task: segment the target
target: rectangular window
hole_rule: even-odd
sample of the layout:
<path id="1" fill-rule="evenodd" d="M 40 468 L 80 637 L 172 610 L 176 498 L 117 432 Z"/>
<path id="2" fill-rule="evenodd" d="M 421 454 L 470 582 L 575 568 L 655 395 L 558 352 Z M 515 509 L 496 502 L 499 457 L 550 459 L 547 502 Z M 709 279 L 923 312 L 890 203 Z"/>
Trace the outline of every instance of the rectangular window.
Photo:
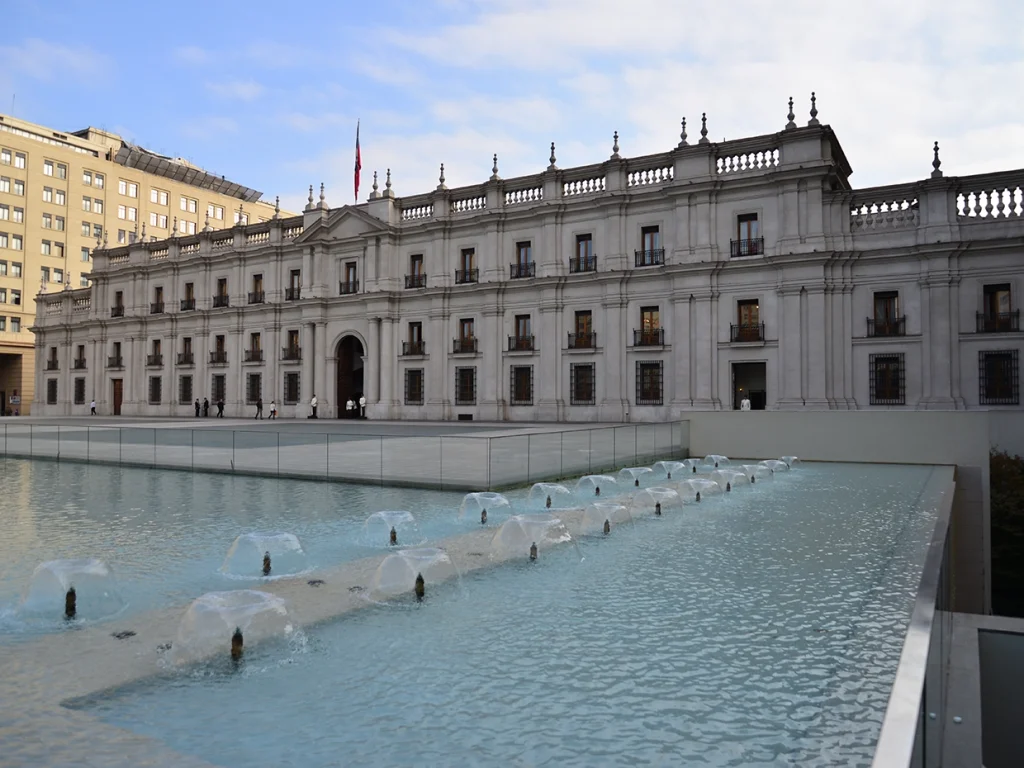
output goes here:
<path id="1" fill-rule="evenodd" d="M 162 229 L 168 229 L 168 216 L 161 214 L 158 217 L 158 222 L 157 226 Z"/>
<path id="2" fill-rule="evenodd" d="M 104 176 L 100 174 L 95 174 L 94 179 L 94 186 L 102 189 L 104 186 Z"/>
<path id="3" fill-rule="evenodd" d="M 52 217 L 49 213 L 44 213 L 42 217 L 42 228 L 52 229 Z"/>
<path id="4" fill-rule="evenodd" d="M 0 248 L 7 248 L 9 244 L 8 234 L 4 233 L 0 233 Z"/>
<path id="5" fill-rule="evenodd" d="M 217 220 L 224 220 L 224 208 L 221 206 L 214 206 L 214 218 Z"/>
<path id="6" fill-rule="evenodd" d="M 93 179 L 91 171 L 83 171 L 82 181 L 84 185 L 91 186 L 92 182 Z"/>
<path id="7" fill-rule="evenodd" d="M 84 237 L 88 237 L 91 232 L 91 225 L 88 221 L 81 222 L 81 235 Z"/>
<path id="8" fill-rule="evenodd" d="M 93 237 L 99 240 L 103 235 L 103 229 L 102 225 L 98 224 L 93 224 Z"/>
<path id="9" fill-rule="evenodd" d="M 248 224 L 249 215 L 243 212 L 235 211 L 234 214 L 234 221 L 235 225 L 240 224 L 244 226 Z"/>
<path id="10" fill-rule="evenodd" d="M 64 254 L 64 243 L 54 242 L 53 253 L 57 258 L 63 258 Z"/>
<path id="11" fill-rule="evenodd" d="M 150 226 L 155 227 L 157 226 L 157 222 L 158 220 L 156 212 L 150 212 Z"/>
<path id="12" fill-rule="evenodd" d="M 57 177 L 60 179 L 67 179 L 67 165 L 58 163 L 57 168 Z"/>
<path id="13" fill-rule="evenodd" d="M 460 319 L 459 324 L 459 336 L 460 340 L 471 340 L 475 338 L 474 331 L 474 319 L 469 318 L 467 319 Z"/>
<path id="14" fill-rule="evenodd" d="M 262 375 L 259 373 L 249 373 L 246 377 L 246 403 L 253 405 L 262 398 Z"/>
<path id="15" fill-rule="evenodd" d="M 192 375 L 181 375 L 179 378 L 179 403 L 183 405 L 191 405 L 193 402 L 193 379 Z"/>
<path id="16" fill-rule="evenodd" d="M 54 164 L 52 161 L 46 160 L 43 166 L 43 172 L 45 176 L 54 176 Z"/>
<path id="17" fill-rule="evenodd" d="M 641 228 L 642 246 L 642 250 L 646 253 L 653 254 L 661 250 L 660 231 L 659 226 L 649 226 Z"/>
<path id="18" fill-rule="evenodd" d="M 0 288 L 0 303 L 6 303 L 7 299 L 7 288 Z"/>
<path id="19" fill-rule="evenodd" d="M 43 202 L 53 202 L 53 189 L 49 187 L 44 187 L 42 191 L 42 196 Z M 7 190 L 3 190 L 1 185 L 0 187 L 0 191 L 9 191 L 9 187 Z"/>
<path id="20" fill-rule="evenodd" d="M 903 319 L 899 314 L 898 291 L 886 291 L 884 292 L 875 292 L 873 296 L 873 318 L 869 318 L 868 336 L 879 337 L 904 335 L 905 329 Z"/>
<path id="21" fill-rule="evenodd" d="M 570 405 L 594 405 L 596 401 L 595 388 L 595 363 L 574 364 L 570 365 Z"/>
<path id="22" fill-rule="evenodd" d="M 589 262 L 592 258 L 594 254 L 593 249 L 593 238 L 592 234 L 582 234 L 576 236 L 576 259 L 583 262 Z"/>
<path id="23" fill-rule="evenodd" d="M 742 300 L 737 302 L 737 314 L 738 324 L 732 328 L 731 342 L 752 342 L 763 341 L 763 326 L 759 318 L 759 300 Z"/>
<path id="24" fill-rule="evenodd" d="M 289 372 L 284 374 L 284 385 L 283 389 L 284 393 L 283 399 L 285 404 L 298 404 L 300 397 L 300 376 L 299 372 Z"/>
<path id="25" fill-rule="evenodd" d="M 408 325 L 408 339 L 403 348 L 403 354 L 408 355 L 420 355 L 424 354 L 422 322 L 410 322 Z"/>
<path id="26" fill-rule="evenodd" d="M 0 332 L 6 331 L 6 317 L 0 315 Z"/>
<path id="27" fill-rule="evenodd" d="M 54 221 L 54 228 L 58 231 L 64 231 L 66 227 L 65 226 L 65 217 L 59 216 L 55 216 Z"/>
<path id="28" fill-rule="evenodd" d="M 133 207 L 129 207 L 127 210 L 127 219 L 130 221 L 137 221 L 137 212 L 138 214 L 137 208 Z"/>
<path id="29" fill-rule="evenodd" d="M 150 193 L 150 202 L 154 204 L 158 203 L 158 190 L 154 188 L 151 188 Z"/>
<path id="30" fill-rule="evenodd" d="M 979 351 L 979 402 L 983 405 L 1019 405 L 1019 369 L 1018 350 L 1006 350 L 1002 351 Z"/>
<path id="31" fill-rule="evenodd" d="M 124 205 L 118 205 L 117 213 L 118 219 L 125 220 L 127 217 L 127 207 Z"/>
<path id="32" fill-rule="evenodd" d="M 40 277 L 41 281 L 45 283 L 50 281 L 50 269 L 47 267 L 41 267 L 40 273 Z"/>
<path id="33" fill-rule="evenodd" d="M 119 228 L 117 236 L 117 242 L 120 244 L 126 244 L 126 231 Z"/>
<path id="34" fill-rule="evenodd" d="M 118 185 L 118 190 L 119 194 L 123 195 L 127 195 L 127 182 L 124 180 L 119 180 Z"/>
<path id="35" fill-rule="evenodd" d="M 214 404 L 225 399 L 226 391 L 226 374 L 215 374 L 212 376 L 211 391 L 211 397 Z"/>
<path id="36" fill-rule="evenodd" d="M 406 405 L 424 405 L 424 368 L 405 369 L 405 397 L 404 401 Z"/>
<path id="37" fill-rule="evenodd" d="M 80 287 L 85 288 L 89 287 L 90 283 L 88 274 L 80 274 Z"/>
<path id="38" fill-rule="evenodd" d="M 460 263 L 462 271 L 467 272 L 472 272 L 475 268 L 475 249 L 471 248 L 466 248 L 461 251 Z"/>
<path id="39" fill-rule="evenodd" d="M 12 211 L 13 213 L 12 220 L 16 223 L 24 223 L 24 209 L 19 207 L 13 207 Z"/>
<path id="40" fill-rule="evenodd" d="M 228 296 L 227 278 L 217 278 L 217 291 L 216 295 L 219 297 L 224 297 Z"/>
<path id="41" fill-rule="evenodd" d="M 23 239 L 21 235 L 12 235 L 11 238 L 11 246 L 10 246 L 12 250 L 23 250 Z"/>
<path id="42" fill-rule="evenodd" d="M 19 333 L 21 330 L 21 321 L 20 317 L 10 317 L 10 331 L 13 333 Z"/>
<path id="43" fill-rule="evenodd" d="M 56 268 L 53 271 L 53 281 L 56 283 L 63 284 L 64 280 L 64 273 L 62 269 Z"/>
<path id="44" fill-rule="evenodd" d="M 456 405 L 475 405 L 476 401 L 476 367 L 457 367 L 455 381 L 456 388 L 455 395 L 455 401 Z"/>
<path id="45" fill-rule="evenodd" d="M 75 405 L 85 405 L 86 381 L 84 377 L 76 377 L 73 384 L 74 402 Z"/>
<path id="46" fill-rule="evenodd" d="M 51 241 L 47 240 L 41 240 L 41 255 L 50 255 L 52 251 L 52 246 Z"/>
<path id="47" fill-rule="evenodd" d="M 6 177 L 0 177 L 0 192 L 4 192 L 9 193 L 11 190 L 10 179 Z M 45 202 L 45 196 L 44 199 Z"/>
<path id="48" fill-rule="evenodd" d="M 56 205 L 60 206 L 64 206 L 66 203 L 66 195 L 64 191 L 60 190 L 55 190 L 54 195 L 54 201 Z"/>
<path id="49" fill-rule="evenodd" d="M 7 149 L 2 149 L 4 150 L 0 150 L 0 164 L 6 165 L 10 165 L 12 161 L 12 156 L 11 151 Z"/>
<path id="50" fill-rule="evenodd" d="M 414 276 L 419 276 L 423 274 L 423 254 L 414 254 L 410 256 L 410 274 Z"/>
<path id="51" fill-rule="evenodd" d="M 592 320 L 592 311 L 588 310 L 575 311 L 574 320 L 575 335 L 580 336 L 585 336 L 591 334 L 593 329 Z"/>
<path id="52" fill-rule="evenodd" d="M 47 392 L 46 396 L 48 405 L 57 405 L 58 389 L 58 381 L 55 379 L 47 379 Z"/>
<path id="53" fill-rule="evenodd" d="M 759 239 L 759 227 L 758 216 L 755 212 L 748 214 L 742 214 L 737 217 L 737 231 L 738 239 L 742 242 L 751 242 Z M 754 255 L 752 254 L 742 253 L 739 255 Z"/>
<path id="54" fill-rule="evenodd" d="M 6 276 L 8 273 L 8 263 L 4 260 L 0 260 L 0 276 Z"/>
<path id="55" fill-rule="evenodd" d="M 528 265 L 532 262 L 532 243 L 527 241 L 528 242 L 519 242 L 516 244 L 517 266 L 524 267 Z"/>
<path id="56" fill-rule="evenodd" d="M 103 201 L 98 199 L 93 199 L 93 212 L 99 214 L 103 214 Z"/>
<path id="57" fill-rule="evenodd" d="M 663 363 L 659 361 L 651 361 L 647 362 L 636 361 L 636 405 L 659 406 L 663 404 L 663 393 L 662 389 L 663 373 Z"/>
<path id="58" fill-rule="evenodd" d="M 14 164 L 15 168 L 25 169 L 26 165 L 26 155 L 23 153 L 15 153 L 15 160 Z"/>
<path id="59" fill-rule="evenodd" d="M 11 277 L 22 277 L 22 264 L 19 262 L 11 262 Z"/>
<path id="60" fill-rule="evenodd" d="M 0 205 L 0 220 L 10 220 L 10 209 L 8 205 Z"/>
<path id="61" fill-rule="evenodd" d="M 162 399 L 162 376 L 149 376 L 149 383 L 148 402 L 153 405 L 160 404 Z"/>
<path id="62" fill-rule="evenodd" d="M 533 405 L 533 366 L 511 366 L 510 371 L 510 405 L 515 406 Z"/>
<path id="63" fill-rule="evenodd" d="M 873 354 L 869 356 L 870 379 L 869 384 L 870 405 L 905 405 L 904 353 L 897 354 Z"/>

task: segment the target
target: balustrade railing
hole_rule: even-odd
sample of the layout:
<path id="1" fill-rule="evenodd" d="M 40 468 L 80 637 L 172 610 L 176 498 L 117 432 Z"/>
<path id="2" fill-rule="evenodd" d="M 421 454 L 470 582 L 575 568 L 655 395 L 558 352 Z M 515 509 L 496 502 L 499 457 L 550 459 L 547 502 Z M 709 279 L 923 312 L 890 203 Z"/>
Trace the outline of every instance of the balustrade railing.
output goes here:
<path id="1" fill-rule="evenodd" d="M 602 175 L 593 177 L 564 181 L 562 191 L 563 197 L 571 197 L 602 192 L 606 191 L 606 177 Z"/>
<path id="2" fill-rule="evenodd" d="M 474 195 L 474 196 L 452 200 L 450 209 L 453 214 L 475 211 L 486 209 L 487 203 L 485 195 Z"/>
<path id="3" fill-rule="evenodd" d="M 596 347 L 596 332 L 568 332 L 568 349 L 592 349 Z"/>
<path id="4" fill-rule="evenodd" d="M 569 273 L 597 272 L 596 266 L 597 256 L 592 256 L 588 258 L 569 258 Z"/>
<path id="5" fill-rule="evenodd" d="M 543 186 L 537 186 L 505 191 L 505 206 L 511 206 L 534 202 L 539 202 L 544 199 L 543 190 Z"/>
<path id="6" fill-rule="evenodd" d="M 867 337 L 897 337 L 905 335 L 905 315 L 897 318 L 867 318 Z"/>
<path id="7" fill-rule="evenodd" d="M 516 263 L 510 264 L 510 279 L 517 279 L 534 277 L 536 273 L 536 263 L 531 261 L 532 262 Z"/>
<path id="8" fill-rule="evenodd" d="M 661 248 L 646 250 L 635 250 L 635 267 L 641 267 L 663 265 L 665 260 L 665 249 Z"/>
<path id="9" fill-rule="evenodd" d="M 349 280 L 339 282 L 339 295 L 346 295 L 357 294 L 359 291 L 359 280 Z"/>
<path id="10" fill-rule="evenodd" d="M 629 171 L 627 174 L 627 187 L 631 188 L 668 183 L 674 179 L 674 167 L 671 165 L 657 165 L 659 166 L 645 168 Z"/>
<path id="11" fill-rule="evenodd" d="M 780 152 L 778 148 L 769 148 L 771 149 L 725 155 L 719 155 L 716 159 L 716 173 L 725 174 L 747 171 L 763 171 L 778 167 L 780 159 Z"/>
<path id="12" fill-rule="evenodd" d="M 464 337 L 462 338 L 455 338 L 453 341 L 453 353 L 458 354 L 469 354 L 477 352 L 477 339 L 474 337 Z"/>
<path id="13" fill-rule="evenodd" d="M 756 342 L 763 342 L 765 339 L 765 323 L 755 323 L 730 324 L 730 339 L 733 343 Z"/>
<path id="14" fill-rule="evenodd" d="M 864 232 L 917 227 L 919 220 L 919 204 L 916 197 L 901 197 L 903 198 L 877 201 L 856 202 L 851 208 L 850 214 L 851 228 L 854 232 Z"/>
<path id="15" fill-rule="evenodd" d="M 535 347 L 533 335 L 515 335 L 508 337 L 508 351 L 533 351 Z"/>
<path id="16" fill-rule="evenodd" d="M 1020 310 L 1014 310 L 1010 312 L 994 313 L 976 313 L 976 333 L 992 333 L 1015 332 L 1020 330 L 1019 320 L 1020 316 Z"/>
<path id="17" fill-rule="evenodd" d="M 421 356 L 425 354 L 425 343 L 421 340 L 415 340 L 411 341 L 403 341 L 402 354 L 404 356 Z"/>
<path id="18" fill-rule="evenodd" d="M 749 256 L 764 255 L 764 237 L 758 237 L 756 238 L 738 239 L 730 241 L 730 254 L 731 258 L 736 258 Z"/>
<path id="19" fill-rule="evenodd" d="M 401 220 L 406 221 L 412 221 L 431 218 L 433 217 L 434 207 L 432 203 L 429 204 L 415 205 L 408 207 L 403 206 L 401 213 Z"/>
<path id="20" fill-rule="evenodd" d="M 455 283 L 459 284 L 478 283 L 479 269 L 471 269 L 469 270 L 456 270 L 455 275 Z"/>
<path id="21" fill-rule="evenodd" d="M 425 288 L 427 279 L 426 274 L 413 274 L 405 276 L 405 289 Z"/>
<path id="22" fill-rule="evenodd" d="M 664 346 L 664 329 L 658 328 L 656 329 L 634 329 L 634 336 L 633 345 L 637 347 Z"/>

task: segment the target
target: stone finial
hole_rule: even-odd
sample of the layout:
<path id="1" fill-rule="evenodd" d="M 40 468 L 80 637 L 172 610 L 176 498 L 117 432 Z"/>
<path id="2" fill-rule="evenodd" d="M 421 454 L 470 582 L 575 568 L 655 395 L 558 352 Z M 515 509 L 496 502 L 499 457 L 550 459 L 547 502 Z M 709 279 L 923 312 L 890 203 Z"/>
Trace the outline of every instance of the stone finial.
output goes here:
<path id="1" fill-rule="evenodd" d="M 244 226 L 244 221 L 245 213 L 244 215 L 243 205 L 240 203 L 238 211 L 238 219 L 237 226 Z"/>
<path id="2" fill-rule="evenodd" d="M 793 109 L 794 105 L 794 101 L 791 95 L 788 102 L 789 111 L 787 117 L 788 121 L 784 128 L 787 130 L 792 130 L 797 128 L 795 121 L 795 115 Z"/>
<path id="3" fill-rule="evenodd" d="M 702 125 L 700 133 L 701 137 L 698 143 L 701 144 L 706 144 L 710 143 L 708 138 L 708 134 L 706 112 L 702 114 Z"/>
<path id="4" fill-rule="evenodd" d="M 557 169 L 556 161 L 555 148 L 555 143 L 551 141 L 550 150 L 549 165 L 547 169 L 549 171 Z"/>
<path id="5" fill-rule="evenodd" d="M 616 130 L 613 135 L 612 159 L 619 159 L 620 157 L 619 136 Z"/>
<path id="6" fill-rule="evenodd" d="M 821 125 L 817 118 L 818 111 L 816 107 L 816 96 L 815 92 L 812 92 L 811 97 L 810 119 L 807 126 L 814 126 Z"/>
<path id="7" fill-rule="evenodd" d="M 107 235 L 107 231 L 106 228 L 104 228 L 102 245 L 103 249 L 107 249 L 108 243 Z"/>
<path id="8" fill-rule="evenodd" d="M 275 205 L 273 219 L 280 219 L 281 210 L 280 207 L 280 200 L 279 195 L 275 197 Z M 208 216 L 207 219 L 208 222 Z"/>
<path id="9" fill-rule="evenodd" d="M 321 206 L 325 205 L 325 186 L 323 182 L 321 182 L 320 186 L 319 201 Z"/>
<path id="10" fill-rule="evenodd" d="M 144 222 L 142 223 L 141 234 L 141 241 L 145 243 L 146 237 L 146 226 Z"/>
<path id="11" fill-rule="evenodd" d="M 939 145 L 937 141 L 935 141 L 933 150 L 934 154 L 934 157 L 932 162 L 933 170 L 931 174 L 931 178 L 941 178 L 944 173 L 940 170 L 941 162 L 939 156 Z"/>
<path id="12" fill-rule="evenodd" d="M 313 202 L 314 198 L 313 197 L 313 185 L 309 185 L 309 192 L 307 202 L 305 209 L 307 211 L 313 210 L 314 205 Z"/>
<path id="13" fill-rule="evenodd" d="M 391 172 L 389 167 L 386 172 L 386 179 L 385 188 L 388 190 L 392 190 Z"/>
<path id="14" fill-rule="evenodd" d="M 207 211 L 205 218 L 204 226 L 202 231 L 205 233 L 213 232 L 213 227 L 211 221 L 209 211 Z"/>
<path id="15" fill-rule="evenodd" d="M 680 141 L 678 147 L 688 146 L 686 126 L 686 119 L 684 116 L 681 120 L 681 126 Z"/>
<path id="16" fill-rule="evenodd" d="M 373 171 L 373 177 L 372 188 L 371 193 L 369 197 L 371 199 L 378 199 L 382 196 L 379 191 L 378 180 L 378 175 L 377 171 Z"/>
<path id="17" fill-rule="evenodd" d="M 498 168 L 497 153 L 493 154 L 492 174 L 489 180 L 492 181 L 496 181 L 500 180 Z"/>
<path id="18" fill-rule="evenodd" d="M 447 189 L 445 182 L 444 164 L 442 162 L 440 165 L 439 184 L 437 188 L 438 191 L 442 191 Z"/>
<path id="19" fill-rule="evenodd" d="M 96 237 L 96 244 L 95 249 L 100 249 L 101 245 L 102 238 L 105 233 L 105 229 L 101 232 L 97 232 Z"/>
<path id="20" fill-rule="evenodd" d="M 174 216 L 173 223 L 171 233 L 171 238 L 177 237 L 178 231 L 178 216 Z"/>

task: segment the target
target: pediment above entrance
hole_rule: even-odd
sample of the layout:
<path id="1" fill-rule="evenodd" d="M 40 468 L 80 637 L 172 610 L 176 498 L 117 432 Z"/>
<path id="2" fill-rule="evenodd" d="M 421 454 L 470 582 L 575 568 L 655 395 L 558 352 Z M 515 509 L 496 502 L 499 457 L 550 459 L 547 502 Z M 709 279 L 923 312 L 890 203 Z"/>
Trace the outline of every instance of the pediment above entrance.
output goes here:
<path id="1" fill-rule="evenodd" d="M 329 241 L 346 240 L 382 234 L 389 230 L 389 226 L 384 222 L 353 206 L 346 206 L 342 208 L 331 210 L 326 217 L 317 221 L 311 226 L 307 226 L 301 236 L 297 241 L 307 243 L 325 240 Z"/>

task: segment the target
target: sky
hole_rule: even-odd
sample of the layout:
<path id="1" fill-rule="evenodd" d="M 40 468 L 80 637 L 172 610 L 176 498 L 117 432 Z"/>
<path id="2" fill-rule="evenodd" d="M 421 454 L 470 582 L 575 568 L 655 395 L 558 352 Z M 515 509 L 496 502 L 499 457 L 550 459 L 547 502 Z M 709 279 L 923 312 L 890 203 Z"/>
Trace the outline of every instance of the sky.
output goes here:
<path id="1" fill-rule="evenodd" d="M 604 161 L 610 154 L 615 130 L 623 157 L 667 151 L 678 143 L 680 119 L 686 116 L 691 143 L 698 138 L 701 113 L 706 113 L 713 142 L 781 131 L 792 95 L 798 124 L 806 124 L 813 90 L 820 120 L 834 128 L 852 166 L 855 188 L 927 178 L 937 139 L 946 176 L 1024 168 L 1024 4 L 1017 0 L 855 0 L 784 0 L 408 0 L 306 3 L 220 1 L 157 3 L 93 0 L 3 0 L 3 33 L 0 37 L 0 112 L 69 132 L 94 124 L 159 153 L 179 157 L 281 200 L 285 210 L 301 211 L 309 185 L 324 182 L 329 205 L 352 203 L 355 130 L 360 119 L 363 172 L 360 200 L 369 194 L 373 171 L 391 169 L 396 196 L 419 194 L 435 189 L 441 162 L 450 187 L 487 181 L 495 152 L 504 178 L 543 171 L 554 140 L 560 168 Z"/>

